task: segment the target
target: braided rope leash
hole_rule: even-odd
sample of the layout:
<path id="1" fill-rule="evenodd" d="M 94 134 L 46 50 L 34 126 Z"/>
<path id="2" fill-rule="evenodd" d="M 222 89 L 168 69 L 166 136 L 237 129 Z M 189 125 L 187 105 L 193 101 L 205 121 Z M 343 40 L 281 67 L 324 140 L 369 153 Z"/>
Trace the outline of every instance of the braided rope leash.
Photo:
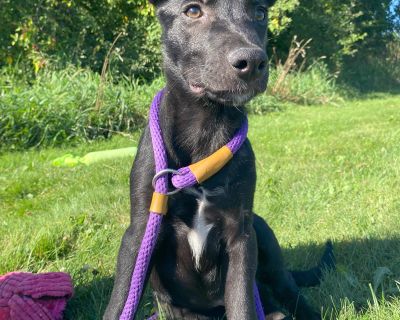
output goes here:
<path id="1" fill-rule="evenodd" d="M 247 137 L 248 125 L 247 118 L 228 144 L 224 146 L 208 157 L 196 163 L 178 170 L 172 170 L 167 168 L 168 164 L 166 151 L 159 122 L 159 111 L 164 90 L 160 90 L 154 98 L 150 110 L 149 123 L 155 162 L 156 175 L 153 180 L 154 191 L 150 208 L 150 213 L 144 236 L 141 244 L 132 276 L 128 295 L 120 320 L 132 320 L 138 307 L 144 286 L 147 272 L 152 254 L 155 247 L 162 222 L 163 217 L 167 212 L 167 207 L 168 195 L 175 193 L 173 192 L 168 192 L 168 183 L 167 174 L 172 172 L 172 184 L 176 188 L 175 192 L 181 189 L 193 186 L 204 181 L 220 170 L 233 156 L 240 148 Z M 256 283 L 253 284 L 257 316 L 259 320 L 264 320 L 264 314 L 258 290 Z M 158 315 L 153 315 L 150 319 L 156 319 Z"/>

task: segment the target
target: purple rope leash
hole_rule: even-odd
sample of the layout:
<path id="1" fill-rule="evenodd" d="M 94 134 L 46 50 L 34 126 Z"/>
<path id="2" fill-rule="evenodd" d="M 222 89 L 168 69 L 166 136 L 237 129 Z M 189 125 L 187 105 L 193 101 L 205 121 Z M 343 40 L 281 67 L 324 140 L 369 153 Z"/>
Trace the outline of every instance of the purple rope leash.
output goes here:
<path id="1" fill-rule="evenodd" d="M 264 320 L 265 315 L 264 312 L 261 300 L 256 282 L 254 282 L 253 287 L 255 303 L 256 311 L 257 316 L 258 320 Z"/>
<path id="2" fill-rule="evenodd" d="M 152 253 L 155 247 L 163 218 L 163 215 L 151 211 L 143 239 L 141 244 L 132 276 L 128 295 L 120 320 L 132 320 L 138 307 L 144 286 L 147 272 Z M 150 110 L 149 123 L 152 141 L 155 163 L 156 174 L 166 169 L 168 165 L 166 152 L 162 136 L 162 133 L 159 122 L 159 110 L 164 92 L 162 89 L 154 98 Z M 189 187 L 198 183 L 193 173 L 189 167 L 185 167 L 178 170 L 179 174 L 172 175 L 172 182 L 174 186 L 179 189 Z M 248 124 L 247 118 L 243 125 L 235 134 L 231 141 L 226 145 L 233 154 L 237 152 L 247 137 Z M 155 181 L 155 192 L 166 196 L 168 192 L 168 180 L 166 175 L 162 175 Z M 257 316 L 259 320 L 264 320 L 264 314 L 258 290 L 254 282 L 254 293 Z M 156 313 L 150 319 L 154 320 L 158 318 Z"/>
<path id="3" fill-rule="evenodd" d="M 141 297 L 150 260 L 153 251 L 156 243 L 158 234 L 162 223 L 163 216 L 151 211 L 143 239 L 140 248 L 131 280 L 130 289 L 120 320 L 132 320 L 136 311 Z M 163 90 L 161 90 L 155 97 L 152 103 L 150 111 L 150 127 L 155 160 L 156 172 L 158 172 L 167 168 L 167 159 L 166 152 L 164 147 L 161 133 L 161 129 L 159 125 L 158 110 L 163 94 Z M 164 176 L 159 178 L 156 183 L 156 191 L 163 194 L 167 194 L 168 184 L 167 177 Z"/>

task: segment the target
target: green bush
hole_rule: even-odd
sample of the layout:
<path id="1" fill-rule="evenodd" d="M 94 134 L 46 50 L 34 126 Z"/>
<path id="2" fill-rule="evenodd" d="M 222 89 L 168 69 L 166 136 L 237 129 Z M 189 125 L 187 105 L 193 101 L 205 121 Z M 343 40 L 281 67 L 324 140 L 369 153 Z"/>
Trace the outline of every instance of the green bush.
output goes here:
<path id="1" fill-rule="evenodd" d="M 112 47 L 112 58 L 115 72 L 127 76 L 149 80 L 159 73 L 160 59 L 160 48 L 159 44 L 160 28 L 155 18 L 153 6 L 146 0 L 100 0 L 96 1 L 84 0 L 79 1 L 65 0 L 45 0 L 41 1 L 23 0 L 1 0 L 0 21 L 0 66 L 15 64 L 16 60 L 20 61 L 19 67 L 35 73 L 49 64 L 49 60 L 57 60 L 61 65 L 72 64 L 83 67 L 88 67 L 95 71 L 100 72 L 109 50 Z"/>
<path id="2" fill-rule="evenodd" d="M 368 1 L 358 0 L 310 0 L 306 1 L 296 0 L 277 0 L 278 7 L 273 8 L 270 23 L 272 34 L 270 44 L 273 53 L 283 60 L 286 58 L 291 40 L 296 36 L 300 39 L 313 39 L 307 53 L 310 62 L 314 59 L 324 56 L 331 72 L 338 74 L 338 79 L 342 84 L 360 91 L 391 91 L 400 87 L 396 69 L 399 63 L 387 58 L 390 53 L 387 48 L 387 44 L 393 42 L 400 31 L 400 2 L 396 0 Z"/>
<path id="3" fill-rule="evenodd" d="M 282 105 L 289 103 L 304 105 L 333 105 L 342 102 L 342 89 L 337 86 L 335 77 L 329 71 L 326 65 L 320 61 L 316 61 L 304 71 L 297 70 L 293 70 L 286 75 L 283 81 L 278 86 L 277 80 L 282 72 L 282 66 L 271 68 L 270 73 L 270 78 L 267 92 L 259 96 L 250 102 L 249 109 L 251 113 L 261 114 L 268 111 L 281 109 Z"/>
<path id="4" fill-rule="evenodd" d="M 398 93 L 400 93 L 400 34 L 398 37 L 386 44 L 385 48 L 375 48 L 375 50 L 370 50 L 366 52 L 361 52 L 353 57 L 349 57 L 347 61 L 347 65 L 351 65 L 351 68 L 347 68 L 342 72 L 341 81 L 353 84 L 351 85 L 362 93 L 374 91 Z"/>
<path id="5" fill-rule="evenodd" d="M 335 77 L 330 72 L 324 63 L 320 61 L 317 61 L 312 64 L 304 71 L 296 71 L 289 73 L 283 84 L 281 89 L 276 91 L 275 95 L 279 100 L 293 102 L 299 104 L 309 105 L 314 104 L 332 104 L 340 101 L 339 89 L 336 84 Z M 274 84 L 273 80 L 276 79 L 281 70 L 277 69 L 273 69 L 272 76 L 271 88 L 274 88 Z"/>
<path id="6" fill-rule="evenodd" d="M 60 71 L 47 71 L 39 74 L 32 84 L 3 72 L 0 78 L 0 146 L 17 149 L 41 146 L 53 146 L 81 140 L 98 139 L 108 138 L 117 132 L 132 132 L 143 126 L 146 121 L 148 106 L 155 91 L 162 87 L 162 80 L 156 80 L 150 85 L 142 85 L 122 79 L 116 85 L 110 79 L 104 85 L 100 103 L 98 103 L 99 86 L 101 79 L 99 75 L 86 69 L 80 69 L 73 67 Z"/>

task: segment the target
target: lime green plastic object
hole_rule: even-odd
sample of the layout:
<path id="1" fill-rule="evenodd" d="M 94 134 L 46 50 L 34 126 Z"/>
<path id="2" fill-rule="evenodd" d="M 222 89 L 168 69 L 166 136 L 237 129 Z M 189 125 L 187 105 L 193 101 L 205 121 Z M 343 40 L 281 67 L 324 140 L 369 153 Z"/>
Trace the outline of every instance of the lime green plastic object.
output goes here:
<path id="1" fill-rule="evenodd" d="M 90 165 L 97 162 L 126 157 L 132 157 L 136 154 L 137 148 L 135 147 L 129 147 L 131 148 L 126 148 L 110 150 L 91 152 L 82 157 L 75 156 L 71 154 L 66 154 L 52 161 L 52 165 L 58 167 L 74 167 L 81 164 Z"/>

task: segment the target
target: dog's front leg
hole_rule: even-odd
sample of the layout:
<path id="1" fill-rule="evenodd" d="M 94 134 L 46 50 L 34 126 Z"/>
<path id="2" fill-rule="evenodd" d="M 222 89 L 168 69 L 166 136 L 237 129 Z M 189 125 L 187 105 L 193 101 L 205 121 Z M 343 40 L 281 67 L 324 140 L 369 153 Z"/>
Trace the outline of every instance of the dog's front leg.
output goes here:
<path id="1" fill-rule="evenodd" d="M 257 247 L 255 233 L 252 227 L 247 233 L 240 235 L 231 245 L 228 245 L 228 259 L 229 257 L 227 277 L 225 288 L 225 303 L 227 318 L 229 320 L 256 320 L 255 302 L 253 292 L 257 262 Z"/>
<path id="2" fill-rule="evenodd" d="M 149 131 L 147 128 L 144 133 L 138 148 L 138 153 L 133 166 L 131 174 L 131 222 L 122 239 L 118 257 L 116 275 L 110 301 L 102 320 L 117 320 L 120 316 L 127 298 L 136 257 L 144 234 L 148 217 L 152 193 L 151 181 L 155 171 L 153 153 Z M 149 266 L 148 273 L 151 269 L 151 266 Z"/>
<path id="3" fill-rule="evenodd" d="M 126 230 L 122 239 L 118 257 L 116 273 L 112 295 L 102 320 L 118 320 L 121 314 L 127 297 L 132 275 L 135 258 L 138 252 L 138 245 L 139 241 L 135 235 L 139 230 L 131 226 Z"/>

